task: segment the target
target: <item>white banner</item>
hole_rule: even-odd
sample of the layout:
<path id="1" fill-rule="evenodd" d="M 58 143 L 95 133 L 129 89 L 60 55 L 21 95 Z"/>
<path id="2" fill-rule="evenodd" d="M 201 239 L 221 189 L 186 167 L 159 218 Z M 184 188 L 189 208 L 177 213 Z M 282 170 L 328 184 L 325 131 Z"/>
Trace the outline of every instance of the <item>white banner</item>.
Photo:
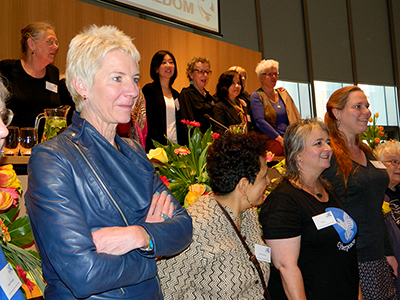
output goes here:
<path id="1" fill-rule="evenodd" d="M 218 0 L 115 0 L 111 2 L 118 2 L 142 9 L 143 10 L 148 11 L 160 16 L 198 27 L 214 32 L 219 33 L 219 23 Z"/>

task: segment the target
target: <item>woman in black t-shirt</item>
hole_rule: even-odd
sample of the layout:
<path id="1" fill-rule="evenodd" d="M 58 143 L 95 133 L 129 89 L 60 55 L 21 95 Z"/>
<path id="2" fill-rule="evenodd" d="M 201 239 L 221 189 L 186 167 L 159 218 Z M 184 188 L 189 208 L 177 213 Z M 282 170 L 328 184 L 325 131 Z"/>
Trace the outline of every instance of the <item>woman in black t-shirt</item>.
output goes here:
<path id="1" fill-rule="evenodd" d="M 327 127 L 320 121 L 316 120 L 299 120 L 288 127 L 284 137 L 284 146 L 287 170 L 285 175 L 281 178 L 277 186 L 267 198 L 260 213 L 260 218 L 267 243 L 271 248 L 271 255 L 273 264 L 280 274 L 284 291 L 288 299 L 333 299 L 357 299 L 358 293 L 358 276 L 356 252 L 354 247 L 357 227 L 354 221 L 344 210 L 338 198 L 329 189 L 327 184 L 321 177 L 321 173 L 329 167 L 332 154 Z M 272 300 L 279 291 L 279 277 L 270 281 L 269 288 Z"/>

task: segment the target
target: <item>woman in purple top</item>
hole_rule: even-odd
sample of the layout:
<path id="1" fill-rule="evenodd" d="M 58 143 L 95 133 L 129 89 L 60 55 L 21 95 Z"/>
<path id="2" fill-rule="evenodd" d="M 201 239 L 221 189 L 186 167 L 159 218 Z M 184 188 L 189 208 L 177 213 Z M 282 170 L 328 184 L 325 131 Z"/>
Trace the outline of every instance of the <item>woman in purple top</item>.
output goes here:
<path id="1" fill-rule="evenodd" d="M 276 154 L 274 155 L 283 155 L 283 136 L 288 125 L 301 118 L 300 114 L 292 99 L 285 89 L 274 89 L 279 76 L 279 63 L 276 61 L 271 59 L 269 60 L 262 60 L 257 66 L 255 70 L 262 86 L 250 95 L 251 108 L 254 122 L 260 131 L 270 137 L 269 145 L 268 149 Z"/>

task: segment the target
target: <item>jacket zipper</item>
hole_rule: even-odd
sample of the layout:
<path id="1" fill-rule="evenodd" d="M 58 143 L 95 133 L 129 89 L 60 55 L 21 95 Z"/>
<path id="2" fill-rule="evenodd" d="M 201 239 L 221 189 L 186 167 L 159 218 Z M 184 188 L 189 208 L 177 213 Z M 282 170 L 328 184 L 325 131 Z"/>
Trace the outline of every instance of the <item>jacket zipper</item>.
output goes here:
<path id="1" fill-rule="evenodd" d="M 98 180 L 117 209 L 122 217 L 124 222 L 128 228 L 129 224 L 125 216 L 121 209 L 107 188 L 104 183 L 99 176 L 83 152 L 76 143 L 71 140 L 70 139 L 71 142 L 75 147 L 81 155 L 91 170 Z M 123 288 L 121 287 L 120 289 L 123 295 L 125 292 Z"/>

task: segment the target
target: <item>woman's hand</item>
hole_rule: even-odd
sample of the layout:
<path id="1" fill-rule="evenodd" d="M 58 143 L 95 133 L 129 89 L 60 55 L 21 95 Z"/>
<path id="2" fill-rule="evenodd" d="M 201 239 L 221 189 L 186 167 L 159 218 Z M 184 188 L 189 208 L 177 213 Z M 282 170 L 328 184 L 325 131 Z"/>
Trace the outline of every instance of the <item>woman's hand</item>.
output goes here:
<path id="1" fill-rule="evenodd" d="M 135 249 L 139 248 L 143 248 L 147 246 L 148 233 L 144 228 L 138 225 L 132 225 L 134 226 L 122 227 L 105 227 L 93 232 L 92 233 L 93 241 L 99 253 L 105 253 L 115 255 L 123 255 Z"/>
<path id="2" fill-rule="evenodd" d="M 279 135 L 275 140 L 280 143 L 280 144 L 283 148 L 283 143 L 284 139 L 282 138 L 283 137 Z"/>
<path id="3" fill-rule="evenodd" d="M 286 90 L 284 87 L 283 87 L 278 87 L 277 90 L 282 93 L 287 91 Z"/>
<path id="4" fill-rule="evenodd" d="M 93 232 L 92 233 L 93 240 L 98 252 L 116 255 L 123 255 L 137 248 L 143 248 L 147 246 L 148 234 L 144 228 L 138 225 L 132 225 L 134 226 L 122 227 L 106 227 Z M 154 223 L 162 222 L 172 217 L 174 211 L 174 207 L 171 201 L 171 196 L 165 190 L 160 194 L 156 192 L 153 196 L 145 222 Z"/>
<path id="5" fill-rule="evenodd" d="M 162 222 L 172 217 L 174 211 L 174 207 L 172 202 L 171 201 L 171 195 L 169 194 L 165 191 L 164 190 L 161 194 L 157 193 L 154 194 L 152 199 L 148 213 L 145 222 L 150 223 L 157 223 Z"/>

